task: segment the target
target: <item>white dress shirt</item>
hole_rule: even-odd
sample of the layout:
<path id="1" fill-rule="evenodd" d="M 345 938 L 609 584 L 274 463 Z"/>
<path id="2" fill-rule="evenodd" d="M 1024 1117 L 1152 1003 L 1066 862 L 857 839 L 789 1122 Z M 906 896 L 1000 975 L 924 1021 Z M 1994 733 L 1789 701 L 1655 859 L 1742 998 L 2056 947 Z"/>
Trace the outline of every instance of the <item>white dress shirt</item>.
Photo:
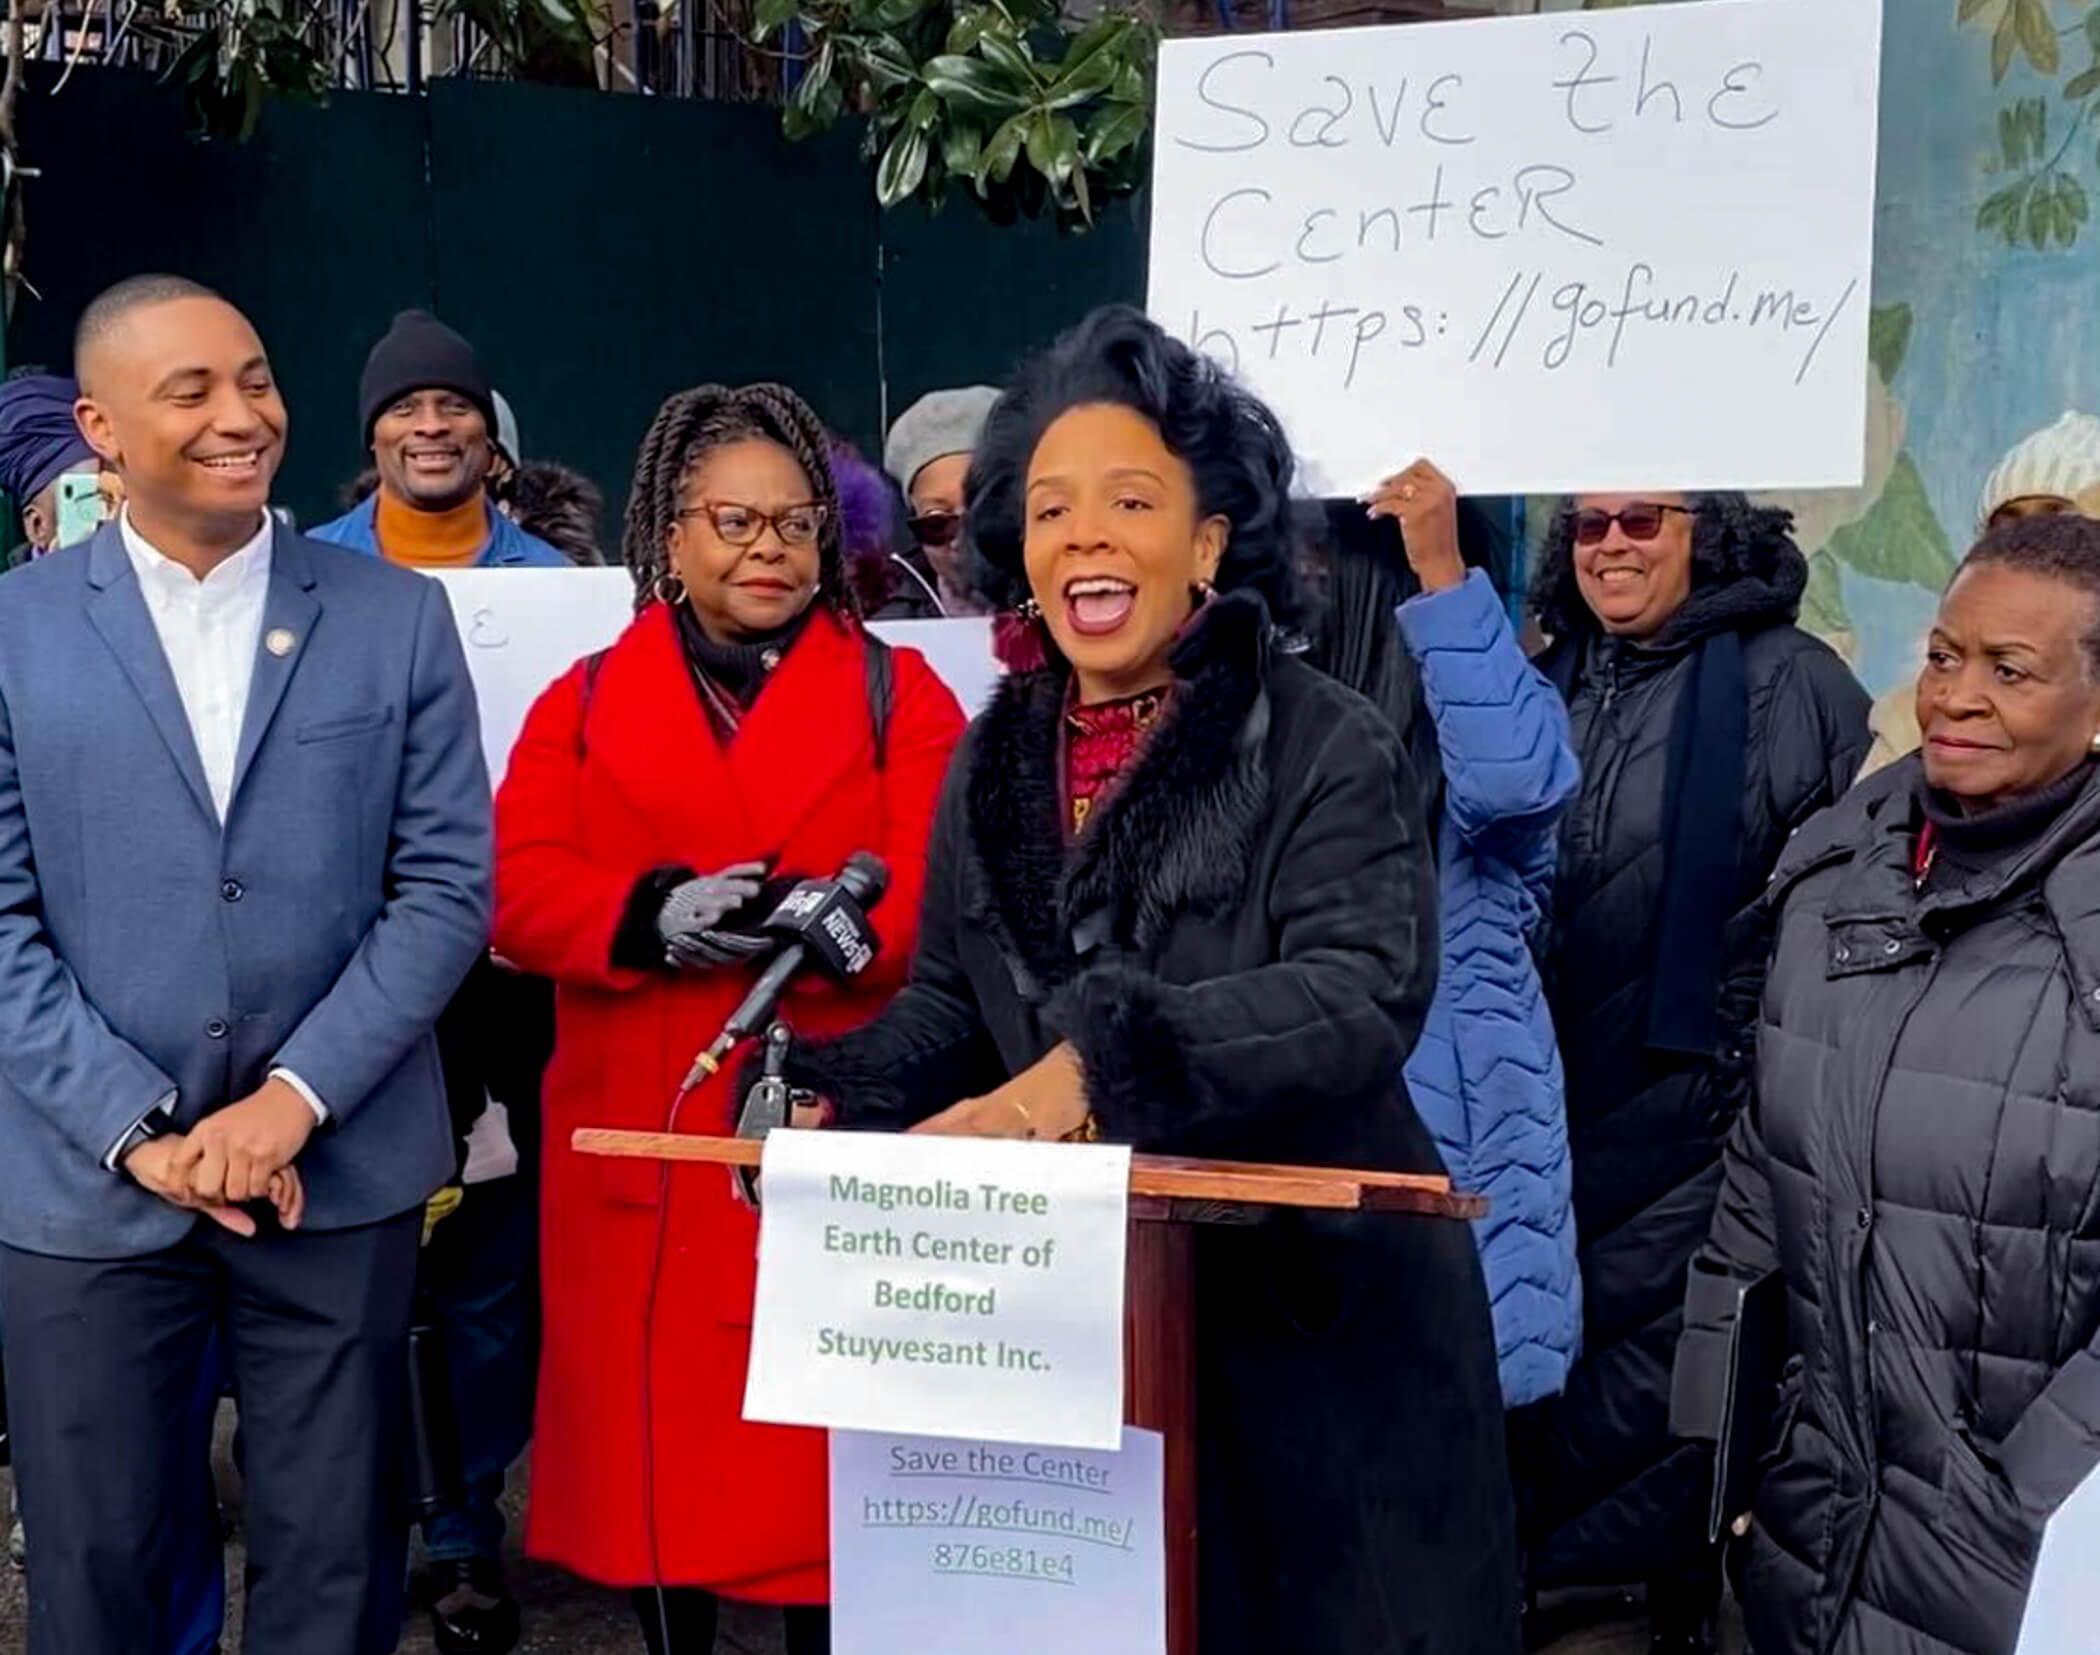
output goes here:
<path id="1" fill-rule="evenodd" d="M 127 511 L 120 516 L 120 535 L 185 710 L 212 801 L 223 827 L 230 807 L 239 747 L 253 679 L 269 587 L 274 520 L 266 513 L 255 537 L 201 578 L 150 545 L 136 530 Z M 320 1123 L 328 1121 L 327 1107 L 306 1083 L 288 1070 L 272 1069 L 272 1077 L 284 1080 L 304 1097 Z M 138 1125 L 134 1124 L 111 1150 L 111 1163 Z M 176 1100 L 170 1096 L 158 1106 L 169 1109 Z"/>

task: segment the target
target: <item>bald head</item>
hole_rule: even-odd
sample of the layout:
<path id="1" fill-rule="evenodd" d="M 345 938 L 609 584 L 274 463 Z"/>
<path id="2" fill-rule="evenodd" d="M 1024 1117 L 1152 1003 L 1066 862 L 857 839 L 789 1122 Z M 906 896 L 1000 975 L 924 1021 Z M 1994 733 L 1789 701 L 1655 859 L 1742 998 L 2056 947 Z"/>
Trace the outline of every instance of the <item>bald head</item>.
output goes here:
<path id="1" fill-rule="evenodd" d="M 105 290 L 86 307 L 77 325 L 74 342 L 75 373 L 85 388 L 90 386 L 92 360 L 103 356 L 129 317 L 143 309 L 186 300 L 226 302 L 206 286 L 178 276 L 151 274 L 126 279 Z"/>

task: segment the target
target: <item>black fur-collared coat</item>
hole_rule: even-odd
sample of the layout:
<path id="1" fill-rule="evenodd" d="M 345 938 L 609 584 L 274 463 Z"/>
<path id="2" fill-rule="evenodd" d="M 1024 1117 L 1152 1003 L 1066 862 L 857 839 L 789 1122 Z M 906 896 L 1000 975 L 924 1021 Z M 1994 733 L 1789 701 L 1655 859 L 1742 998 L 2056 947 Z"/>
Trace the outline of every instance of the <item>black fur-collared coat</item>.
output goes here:
<path id="1" fill-rule="evenodd" d="M 1107 1138 L 1143 1150 L 1245 1160 L 1440 1171 L 1433 1143 L 1407 1100 L 1400 1072 L 1432 998 L 1439 942 L 1424 801 L 1391 730 L 1369 704 L 1299 660 L 1273 651 L 1261 601 L 1245 594 L 1217 600 L 1176 651 L 1177 698 L 1131 774 L 1068 853 L 1061 822 L 1063 674 L 1053 670 L 1009 680 L 959 748 L 936 823 L 912 982 L 875 1024 L 831 1044 L 798 1049 L 790 1078 L 833 1099 L 845 1127 L 895 1129 L 988 1090 L 1068 1039 L 1083 1059 L 1088 1100 Z M 1422 1217 L 1285 1214 L 1255 1227 L 1198 1227 L 1200 1638 L 1204 1655 L 1508 1655 L 1518 1647 L 1514 1525 L 1488 1306 L 1474 1242 L 1465 1224 Z"/>

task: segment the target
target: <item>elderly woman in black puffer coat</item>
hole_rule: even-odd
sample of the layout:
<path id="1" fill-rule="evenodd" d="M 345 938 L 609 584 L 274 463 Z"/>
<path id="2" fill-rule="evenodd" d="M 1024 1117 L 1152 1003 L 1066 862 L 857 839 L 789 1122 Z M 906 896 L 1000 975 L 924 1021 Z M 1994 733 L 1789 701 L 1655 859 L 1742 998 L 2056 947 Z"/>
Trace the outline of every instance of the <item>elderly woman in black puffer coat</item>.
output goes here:
<path id="1" fill-rule="evenodd" d="M 1562 1397 L 1516 1416 L 1511 1430 L 1530 1580 L 1534 1586 L 1646 1584 L 1656 1651 L 1700 1650 L 1719 1590 L 1719 1562 L 1704 1543 L 1709 1454 L 1668 1436 L 1669 1389 L 1687 1268 L 1705 1233 L 1719 1187 L 1721 1146 L 1749 1091 L 1749 1045 L 1765 957 L 1749 913 L 1791 831 L 1846 792 L 1868 747 L 1868 698 L 1836 655 L 1793 624 L 1808 575 L 1787 515 L 1734 494 L 1583 496 L 1557 513 L 1543 547 L 1532 603 L 1552 642 L 1539 663 L 1568 700 L 1582 789 L 1563 817 L 1546 979 L 1564 1062 L 1585 1315 L 1585 1351 Z"/>
<path id="2" fill-rule="evenodd" d="M 1924 750 L 1874 777 L 1788 847 L 1767 900 L 1778 934 L 1758 1037 L 1757 1100 L 1729 1143 L 1721 1205 L 1694 1271 L 1679 1372 L 1679 1424 L 1712 1428 L 1736 1287 L 1776 1270 L 1784 1272 L 1791 1351 L 1745 1556 L 1741 1591 L 1757 1655 L 2004 1655 L 2014 1647 L 2041 1530 L 2050 1513 L 2100 1462 L 2100 659 L 2100 523 L 2058 516 L 1993 529 L 1969 556 L 1944 597 L 1917 690 Z"/>

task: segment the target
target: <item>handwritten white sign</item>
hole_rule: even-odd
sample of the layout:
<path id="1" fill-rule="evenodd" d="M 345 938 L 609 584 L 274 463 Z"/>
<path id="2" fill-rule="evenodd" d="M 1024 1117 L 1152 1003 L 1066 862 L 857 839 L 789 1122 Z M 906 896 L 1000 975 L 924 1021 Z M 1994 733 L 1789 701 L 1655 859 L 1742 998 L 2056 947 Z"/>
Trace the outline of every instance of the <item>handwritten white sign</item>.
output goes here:
<path id="1" fill-rule="evenodd" d="M 1161 48 L 1148 307 L 1161 324 L 1239 371 L 1279 412 L 1320 493 L 1356 492 L 1426 452 L 1468 493 L 1850 485 L 1862 478 L 1881 0 L 1735 0 L 1713 3 L 1374 28 L 1171 40 Z"/>
<path id="2" fill-rule="evenodd" d="M 451 602 L 479 702 L 483 741 L 492 783 L 500 783 L 528 711 L 545 689 L 579 660 L 614 643 L 633 619 L 633 580 L 624 569 L 481 569 L 435 573 Z M 877 623 L 871 630 L 897 647 L 919 650 L 972 716 L 988 701 L 1001 672 L 991 650 L 990 619 L 981 618 Z"/>
<path id="3" fill-rule="evenodd" d="M 832 1644 L 834 1655 L 1104 1655 L 1165 1655 L 1163 1451 L 1158 1434 L 1126 1428 L 1120 1450 L 1107 1452 L 840 1432 L 831 1436 Z"/>
<path id="4" fill-rule="evenodd" d="M 763 1199 L 753 1337 L 744 1410 L 746 1419 L 844 1429 L 976 1436 L 1015 1442 L 1112 1449 L 1122 1440 L 1124 1263 L 1130 1150 L 1110 1145 L 1062 1145 L 884 1134 L 781 1131 L 767 1137 L 762 1164 Z"/>

